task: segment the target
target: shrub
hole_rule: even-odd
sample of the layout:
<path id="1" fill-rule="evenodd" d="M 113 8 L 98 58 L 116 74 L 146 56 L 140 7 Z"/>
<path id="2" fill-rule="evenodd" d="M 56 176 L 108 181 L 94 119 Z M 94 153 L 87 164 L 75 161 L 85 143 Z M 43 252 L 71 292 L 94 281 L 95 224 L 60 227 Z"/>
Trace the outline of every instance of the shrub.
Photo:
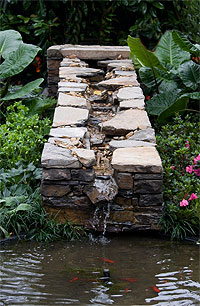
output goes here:
<path id="1" fill-rule="evenodd" d="M 174 119 L 173 123 L 163 126 L 157 137 L 157 147 L 162 160 L 164 171 L 164 198 L 165 202 L 163 214 L 160 223 L 162 228 L 165 232 L 170 233 L 172 238 L 182 239 L 189 234 L 197 234 L 199 230 L 200 216 L 200 186 L 199 182 L 200 174 L 200 136 L 198 132 L 200 127 L 200 123 L 197 116 L 187 115 L 185 119 L 183 119 L 177 115 Z"/>
<path id="2" fill-rule="evenodd" d="M 0 154 L 0 167 L 3 167 L 7 169 L 11 168 L 15 165 L 17 161 L 22 161 L 24 165 L 28 165 L 31 161 L 34 165 L 38 166 L 40 164 L 40 160 L 42 148 L 45 141 L 45 136 L 49 134 L 50 120 L 47 118 L 40 120 L 39 116 L 36 114 L 32 116 L 28 116 L 29 111 L 28 107 L 24 106 L 21 102 L 17 102 L 7 108 L 6 123 L 0 126 L 0 145 L 1 149 Z"/>

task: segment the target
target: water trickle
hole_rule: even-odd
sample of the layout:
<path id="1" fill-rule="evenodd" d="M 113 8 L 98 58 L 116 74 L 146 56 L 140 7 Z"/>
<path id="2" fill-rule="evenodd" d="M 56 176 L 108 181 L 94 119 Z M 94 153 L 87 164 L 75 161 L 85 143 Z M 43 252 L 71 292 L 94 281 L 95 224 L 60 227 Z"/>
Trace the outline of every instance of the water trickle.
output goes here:
<path id="1" fill-rule="evenodd" d="M 105 208 L 105 205 L 103 208 L 104 214 L 103 229 L 103 234 L 102 234 L 104 238 L 106 232 L 107 224 L 107 220 L 110 214 L 110 209 L 111 205 L 110 201 Z"/>

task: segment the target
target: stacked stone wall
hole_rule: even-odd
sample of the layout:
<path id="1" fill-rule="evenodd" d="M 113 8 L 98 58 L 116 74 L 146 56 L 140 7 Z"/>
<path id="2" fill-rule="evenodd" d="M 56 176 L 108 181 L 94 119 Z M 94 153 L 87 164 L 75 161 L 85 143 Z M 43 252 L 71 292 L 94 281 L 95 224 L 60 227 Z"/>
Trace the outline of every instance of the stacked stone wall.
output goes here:
<path id="1" fill-rule="evenodd" d="M 137 229 L 149 229 L 156 228 L 160 217 L 162 206 L 162 164 L 156 148 L 155 135 L 145 109 L 144 97 L 132 63 L 128 58 L 129 52 L 128 47 L 78 46 L 67 45 L 63 46 L 54 46 L 48 49 L 48 86 L 50 95 L 58 95 L 58 100 L 48 141 L 44 146 L 42 157 L 43 176 L 42 177 L 41 192 L 43 199 L 43 205 L 49 214 L 56 217 L 59 222 L 70 221 L 75 224 L 101 231 L 105 230 L 105 219 L 106 217 L 107 230 L 111 232 L 130 231 Z M 86 60 L 97 60 L 97 68 L 89 68 Z"/>

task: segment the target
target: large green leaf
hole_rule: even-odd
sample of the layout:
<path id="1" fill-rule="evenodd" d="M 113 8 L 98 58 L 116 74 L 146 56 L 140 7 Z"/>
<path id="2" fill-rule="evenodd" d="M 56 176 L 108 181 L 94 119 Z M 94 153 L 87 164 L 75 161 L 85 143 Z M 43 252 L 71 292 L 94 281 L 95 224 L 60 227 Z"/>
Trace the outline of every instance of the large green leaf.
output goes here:
<path id="1" fill-rule="evenodd" d="M 198 84 L 200 83 L 200 66 L 192 61 L 188 61 L 190 62 L 183 63 L 179 68 L 179 75 L 185 86 L 195 90 L 198 88 Z"/>
<path id="2" fill-rule="evenodd" d="M 174 91 L 178 90 L 178 85 L 176 81 L 172 80 L 168 79 L 170 80 L 163 80 L 159 86 L 159 93 L 162 93 L 167 91 L 168 92 Z"/>
<path id="3" fill-rule="evenodd" d="M 172 33 L 171 31 L 167 31 L 161 38 L 156 48 L 155 54 L 163 65 L 168 68 L 173 67 L 178 68 L 180 64 L 181 64 L 186 61 L 190 60 L 190 53 L 182 50 L 177 43 L 173 40 Z"/>
<path id="4" fill-rule="evenodd" d="M 9 53 L 15 51 L 22 42 L 22 38 L 19 32 L 12 30 L 6 30 L 4 31 L 0 31 L 0 56 L 1 56 L 5 59 L 7 56 L 8 58 Z"/>
<path id="5" fill-rule="evenodd" d="M 25 100 L 23 103 L 28 106 L 29 110 L 29 114 L 30 116 L 36 114 L 40 114 L 46 110 L 47 109 L 55 105 L 56 104 L 56 100 L 54 98 L 50 98 L 44 97 L 43 98 L 39 97 L 34 97 L 36 98 L 30 98 Z"/>
<path id="6" fill-rule="evenodd" d="M 31 82 L 30 82 L 21 88 L 16 92 L 15 93 L 11 93 L 7 94 L 4 98 L 0 99 L 0 101 L 6 101 L 10 100 L 17 99 L 21 98 L 25 96 L 33 90 L 37 88 L 42 83 L 44 79 L 42 78 L 38 78 L 40 79 L 35 80 Z"/>
<path id="7" fill-rule="evenodd" d="M 19 73 L 24 70 L 24 68 L 28 66 L 33 60 L 40 49 L 39 47 L 30 44 L 26 44 L 22 43 L 18 46 L 17 51 L 9 53 L 8 58 L 7 56 L 5 60 L 0 66 L 0 78 L 2 79 L 13 76 Z"/>
<path id="8" fill-rule="evenodd" d="M 166 71 L 166 70 L 160 62 L 156 55 L 152 52 L 146 49 L 139 38 L 134 38 L 130 36 L 129 35 L 127 41 L 130 48 L 132 54 L 136 56 L 137 60 L 141 62 L 143 66 L 149 67 L 153 69 L 156 67 L 162 70 Z"/>
<path id="9" fill-rule="evenodd" d="M 164 111 L 169 108 L 172 104 L 174 104 L 177 99 L 178 99 L 179 95 L 176 91 L 172 92 L 170 92 L 166 91 L 166 92 L 161 93 L 152 97 L 148 102 L 146 106 L 146 109 L 149 114 L 154 115 L 159 115 Z"/>
<path id="10" fill-rule="evenodd" d="M 172 33 L 173 38 L 174 42 L 180 46 L 180 48 L 197 56 L 199 56 L 200 54 L 200 45 L 196 44 L 192 44 L 187 38 L 184 34 L 178 31 L 173 30 Z"/>
<path id="11" fill-rule="evenodd" d="M 179 97 L 173 104 L 159 115 L 158 120 L 160 122 L 164 122 L 167 118 L 171 116 L 175 113 L 177 112 L 184 111 L 187 107 L 188 101 L 189 103 L 189 98 L 185 97 Z"/>
<path id="12" fill-rule="evenodd" d="M 139 74 L 143 84 L 149 88 L 156 87 L 156 85 L 159 85 L 163 80 L 168 81 L 170 81 L 169 77 L 169 73 L 167 72 L 165 72 L 157 68 L 154 68 L 154 70 L 148 67 L 141 67 L 139 71 Z"/>
<path id="13" fill-rule="evenodd" d="M 191 93 L 186 93 L 181 96 L 183 97 L 187 97 L 191 99 L 198 100 L 200 100 L 200 92 L 193 92 Z"/>

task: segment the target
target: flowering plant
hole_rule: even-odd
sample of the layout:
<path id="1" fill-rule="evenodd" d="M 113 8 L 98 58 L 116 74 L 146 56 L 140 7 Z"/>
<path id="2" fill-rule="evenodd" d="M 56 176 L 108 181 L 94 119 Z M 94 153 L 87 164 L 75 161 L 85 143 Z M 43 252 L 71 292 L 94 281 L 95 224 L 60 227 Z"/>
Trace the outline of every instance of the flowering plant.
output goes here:
<path id="1" fill-rule="evenodd" d="M 164 171 L 164 197 L 165 203 L 163 213 L 160 223 L 163 230 L 171 234 L 172 238 L 176 238 L 180 239 L 189 234 L 197 234 L 199 230 L 200 218 L 200 136 L 198 132 L 200 125 L 197 117 L 193 116 L 187 115 L 184 121 L 180 116 L 176 116 L 173 122 L 162 127 L 157 138 L 157 147 L 161 157 Z"/>

